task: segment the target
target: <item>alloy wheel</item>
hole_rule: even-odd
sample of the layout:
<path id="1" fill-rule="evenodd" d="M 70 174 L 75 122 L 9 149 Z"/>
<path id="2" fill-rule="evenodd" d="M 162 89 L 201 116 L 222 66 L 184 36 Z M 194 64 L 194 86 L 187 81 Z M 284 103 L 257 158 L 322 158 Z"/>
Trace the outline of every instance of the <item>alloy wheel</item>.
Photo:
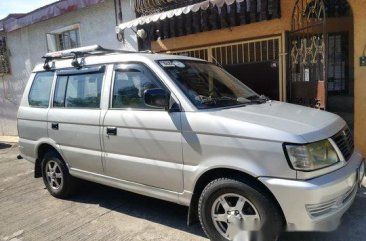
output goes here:
<path id="1" fill-rule="evenodd" d="M 49 185 L 52 189 L 57 190 L 61 188 L 63 184 L 64 179 L 62 170 L 58 163 L 52 160 L 48 162 L 46 166 L 46 173 L 47 181 Z"/>
<path id="2" fill-rule="evenodd" d="M 248 200 L 244 197 L 238 194 L 228 193 L 220 196 L 215 200 L 212 206 L 211 215 L 214 225 L 217 230 L 225 239 L 232 240 L 242 231 L 255 231 L 260 229 L 260 223 L 261 219 L 257 210 L 253 204 Z"/>

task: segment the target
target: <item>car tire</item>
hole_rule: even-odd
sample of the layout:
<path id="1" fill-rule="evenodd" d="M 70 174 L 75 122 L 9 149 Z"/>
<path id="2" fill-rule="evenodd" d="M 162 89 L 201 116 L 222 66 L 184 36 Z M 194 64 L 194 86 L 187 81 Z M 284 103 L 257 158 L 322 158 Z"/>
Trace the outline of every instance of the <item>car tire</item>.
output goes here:
<path id="1" fill-rule="evenodd" d="M 66 198 L 73 194 L 76 189 L 77 185 L 76 179 L 69 174 L 69 171 L 65 163 L 62 158 L 58 153 L 52 151 L 45 154 L 43 158 L 41 166 L 42 168 L 42 175 L 44 183 L 47 189 L 51 195 L 57 198 Z"/>
<path id="2" fill-rule="evenodd" d="M 283 227 L 283 221 L 281 213 L 270 197 L 263 191 L 255 185 L 232 179 L 226 178 L 220 178 L 209 183 L 204 189 L 199 199 L 198 210 L 199 220 L 204 231 L 210 240 L 216 241 L 239 240 L 253 240 L 276 241 Z"/>

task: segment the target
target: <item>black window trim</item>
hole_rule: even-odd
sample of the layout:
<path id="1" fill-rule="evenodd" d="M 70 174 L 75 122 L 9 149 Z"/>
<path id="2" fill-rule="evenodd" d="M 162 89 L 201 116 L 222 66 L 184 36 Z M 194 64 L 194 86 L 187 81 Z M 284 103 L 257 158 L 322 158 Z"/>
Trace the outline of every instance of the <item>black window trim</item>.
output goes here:
<path id="1" fill-rule="evenodd" d="M 106 68 L 105 65 L 98 65 L 96 66 L 84 67 L 80 69 L 74 69 L 76 68 L 70 69 L 65 69 L 57 70 L 56 72 L 57 76 L 67 76 L 80 75 L 98 73 L 105 73 Z"/>
<path id="2" fill-rule="evenodd" d="M 168 93 L 172 93 L 172 92 L 164 82 L 146 63 L 137 61 L 132 61 L 134 62 L 122 62 L 112 63 L 113 65 L 113 72 L 111 84 L 110 88 L 108 110 L 124 110 L 131 111 L 129 110 L 136 111 L 160 111 L 169 112 L 169 111 L 163 108 L 148 108 L 150 109 L 134 108 L 129 107 L 127 108 L 114 108 L 112 107 L 113 101 L 114 88 L 115 82 L 115 78 L 116 72 L 118 72 L 117 66 L 120 65 L 131 65 L 136 64 L 144 67 L 151 72 L 151 73 L 161 85 Z"/>
<path id="3" fill-rule="evenodd" d="M 54 90 L 52 98 L 51 108 L 60 109 L 64 109 L 67 107 L 54 106 L 55 102 L 55 97 L 56 93 L 57 85 L 58 76 L 56 74 L 56 77 L 54 85 Z M 65 88 L 65 90 L 63 94 L 64 94 L 64 103 L 63 103 L 65 106 L 65 97 L 67 92 L 68 82 L 68 76 L 67 78 Z"/>

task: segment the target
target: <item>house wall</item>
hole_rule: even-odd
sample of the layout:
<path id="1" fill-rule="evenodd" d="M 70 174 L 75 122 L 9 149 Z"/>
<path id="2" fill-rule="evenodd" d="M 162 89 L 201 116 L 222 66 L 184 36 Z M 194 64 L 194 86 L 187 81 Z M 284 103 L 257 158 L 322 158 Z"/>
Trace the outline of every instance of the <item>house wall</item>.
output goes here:
<path id="1" fill-rule="evenodd" d="M 366 33 L 365 29 L 366 23 L 366 16 L 365 12 L 366 6 L 366 0 L 349 0 L 353 12 L 354 20 L 354 62 L 355 88 L 354 86 L 355 94 L 355 139 L 356 145 L 362 152 L 365 157 L 366 155 L 366 67 L 360 67 L 360 57 L 365 54 L 366 42 Z"/>
<path id="2" fill-rule="evenodd" d="M 72 12 L 41 22 L 7 33 L 7 45 L 10 52 L 10 56 L 11 74 L 4 75 L 0 75 L 0 135 L 17 135 L 16 120 L 16 116 L 19 103 L 30 74 L 35 65 L 42 62 L 41 56 L 47 52 L 46 34 L 58 29 L 64 27 L 74 24 L 80 24 L 80 37 L 82 46 L 99 44 L 107 48 L 115 48 L 122 49 L 137 50 L 137 41 L 134 34 L 131 30 L 125 31 L 125 43 L 119 42 L 116 38 L 115 30 L 116 22 L 115 17 L 114 0 L 107 0 L 103 3 L 99 4 L 87 8 Z M 128 0 L 122 0 L 123 17 L 123 21 L 128 21 L 135 18 L 133 7 Z"/>
<path id="3" fill-rule="evenodd" d="M 296 1 L 292 0 L 281 0 L 281 18 L 272 20 L 234 27 L 230 29 L 223 29 L 184 36 L 157 41 L 152 43 L 152 50 L 157 52 L 174 51 L 212 45 L 220 43 L 232 42 L 276 35 L 280 35 L 285 36 L 285 32 L 291 30 L 291 21 L 294 5 Z M 350 36 L 353 42 L 354 52 L 349 55 L 352 62 L 351 66 L 354 65 L 354 88 L 355 108 L 354 112 L 355 118 L 354 129 L 356 147 L 361 150 L 364 156 L 366 156 L 366 81 L 366 67 L 360 67 L 360 57 L 364 54 L 366 46 L 366 33 L 365 29 L 366 23 L 366 16 L 365 12 L 366 6 L 366 0 L 349 0 L 353 13 L 353 22 L 351 18 L 333 19 L 327 19 L 327 25 L 330 32 L 335 31 L 349 31 L 351 35 L 353 32 L 355 36 Z"/>

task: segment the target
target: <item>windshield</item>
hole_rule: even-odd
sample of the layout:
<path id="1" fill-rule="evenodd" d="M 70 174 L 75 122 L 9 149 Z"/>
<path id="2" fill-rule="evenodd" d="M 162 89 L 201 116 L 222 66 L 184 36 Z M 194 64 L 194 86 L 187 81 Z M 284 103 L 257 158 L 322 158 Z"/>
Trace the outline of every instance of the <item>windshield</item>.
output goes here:
<path id="1" fill-rule="evenodd" d="M 202 109 L 239 106 L 255 103 L 263 103 L 263 99 L 256 93 L 230 74 L 213 64 L 207 62 L 190 60 L 163 60 L 158 62 L 165 71 L 179 87 L 197 108 Z"/>

